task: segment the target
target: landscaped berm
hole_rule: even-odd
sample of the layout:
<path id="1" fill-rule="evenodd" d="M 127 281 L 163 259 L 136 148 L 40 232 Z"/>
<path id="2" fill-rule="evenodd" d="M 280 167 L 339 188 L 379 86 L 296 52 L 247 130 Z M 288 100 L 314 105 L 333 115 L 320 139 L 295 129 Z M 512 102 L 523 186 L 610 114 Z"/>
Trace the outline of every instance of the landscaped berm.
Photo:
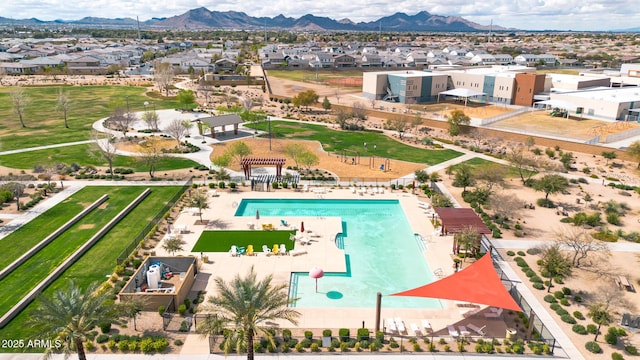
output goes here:
<path id="1" fill-rule="evenodd" d="M 262 252 L 262 245 L 266 245 L 270 248 L 275 244 L 287 244 L 287 247 L 291 246 L 291 249 L 295 248 L 295 243 L 289 239 L 291 235 L 295 235 L 295 231 L 285 230 L 263 231 L 247 230 L 217 230 L 213 231 L 204 231 L 194 246 L 191 252 L 228 252 L 233 245 L 239 247 L 246 248 L 251 244 L 256 252 Z"/>

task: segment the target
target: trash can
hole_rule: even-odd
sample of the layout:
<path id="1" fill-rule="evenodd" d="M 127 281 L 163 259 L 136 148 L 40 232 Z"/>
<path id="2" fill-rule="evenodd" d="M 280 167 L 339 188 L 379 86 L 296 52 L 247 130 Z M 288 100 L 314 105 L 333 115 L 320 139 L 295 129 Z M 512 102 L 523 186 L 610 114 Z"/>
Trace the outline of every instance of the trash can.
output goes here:
<path id="1" fill-rule="evenodd" d="M 506 339 L 510 340 L 514 338 L 517 334 L 517 329 L 511 328 L 507 328 L 506 331 Z"/>

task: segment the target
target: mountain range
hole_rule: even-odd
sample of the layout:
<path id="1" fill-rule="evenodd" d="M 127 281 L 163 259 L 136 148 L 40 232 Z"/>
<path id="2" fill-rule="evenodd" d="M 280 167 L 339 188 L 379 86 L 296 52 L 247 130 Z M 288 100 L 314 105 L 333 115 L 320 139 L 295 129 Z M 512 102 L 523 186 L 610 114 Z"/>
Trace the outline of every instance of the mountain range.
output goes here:
<path id="1" fill-rule="evenodd" d="M 454 32 L 483 31 L 490 30 L 489 26 L 481 25 L 456 16 L 444 16 L 431 14 L 426 11 L 422 11 L 414 15 L 409 15 L 400 12 L 374 21 L 355 23 L 348 19 L 335 20 L 327 17 L 320 17 L 308 14 L 298 18 L 286 17 L 282 14 L 274 17 L 252 17 L 243 12 L 229 11 L 212 11 L 202 7 L 187 11 L 183 14 L 167 18 L 154 18 L 140 23 L 141 27 L 147 29 L 173 29 L 194 30 L 217 29 L 251 30 L 262 29 L 281 29 L 305 31 L 329 31 L 333 30 L 352 31 L 431 31 Z M 120 28 L 128 28 L 137 27 L 137 20 L 130 18 L 120 18 L 114 19 L 90 17 L 86 17 L 79 20 L 66 20 L 42 21 L 34 18 L 18 20 L 0 17 L 0 24 L 7 24 L 27 26 L 62 26 Z M 492 30 L 507 30 L 501 26 L 492 25 Z"/>

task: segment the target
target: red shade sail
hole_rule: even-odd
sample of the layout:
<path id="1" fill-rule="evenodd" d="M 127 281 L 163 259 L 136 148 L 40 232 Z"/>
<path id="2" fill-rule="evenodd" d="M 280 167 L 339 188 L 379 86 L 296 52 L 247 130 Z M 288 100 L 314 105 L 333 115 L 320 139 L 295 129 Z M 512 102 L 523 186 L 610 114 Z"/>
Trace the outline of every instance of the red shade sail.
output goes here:
<path id="1" fill-rule="evenodd" d="M 502 283 L 493 266 L 492 260 L 489 254 L 485 254 L 482 258 L 477 261 L 466 268 L 450 276 L 429 284 L 409 290 L 393 294 L 390 296 L 411 296 L 464 301 L 473 303 L 482 304 L 515 311 L 521 312 L 522 310 Z"/>

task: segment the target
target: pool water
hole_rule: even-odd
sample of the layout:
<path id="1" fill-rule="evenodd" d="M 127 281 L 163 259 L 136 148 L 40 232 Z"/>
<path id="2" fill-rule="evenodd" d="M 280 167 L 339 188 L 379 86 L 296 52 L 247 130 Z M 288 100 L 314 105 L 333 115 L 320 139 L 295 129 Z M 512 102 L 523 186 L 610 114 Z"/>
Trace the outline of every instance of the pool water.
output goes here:
<path id="1" fill-rule="evenodd" d="M 293 306 L 303 308 L 329 307 L 342 308 L 375 308 L 376 292 L 382 292 L 384 308 L 443 308 L 441 302 L 436 299 L 384 296 L 433 282 L 433 275 L 423 255 L 424 246 L 413 232 L 398 201 L 394 200 L 273 199 L 243 199 L 237 209 L 235 216 L 255 216 L 257 209 L 261 216 L 303 216 L 320 217 L 325 216 L 342 217 L 342 232 L 339 241 L 340 245 L 344 247 L 347 269 L 345 273 L 325 273 L 324 277 L 318 280 L 318 292 L 315 291 L 315 279 L 309 277 L 307 273 L 293 273 L 291 277 L 290 296 L 298 299 Z M 315 264 L 309 264 L 310 268 Z"/>

